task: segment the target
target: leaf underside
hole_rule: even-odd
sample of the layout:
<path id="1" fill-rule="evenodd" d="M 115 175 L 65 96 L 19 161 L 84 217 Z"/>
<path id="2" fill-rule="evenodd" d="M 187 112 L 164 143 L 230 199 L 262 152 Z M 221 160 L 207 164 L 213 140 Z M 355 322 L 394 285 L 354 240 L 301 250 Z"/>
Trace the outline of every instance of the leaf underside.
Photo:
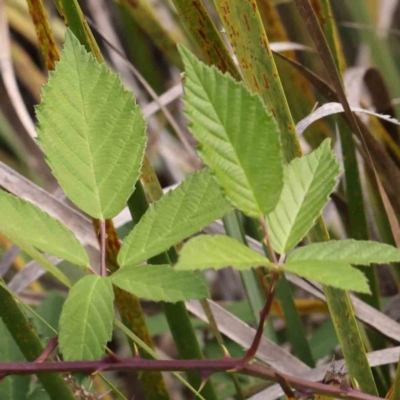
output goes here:
<path id="1" fill-rule="evenodd" d="M 64 304 L 59 323 L 59 341 L 60 349 L 66 361 L 81 360 L 97 360 L 101 358 L 104 353 L 106 343 L 111 339 L 114 316 L 114 308 L 113 304 L 114 296 L 112 285 L 109 279 L 95 275 L 90 275 L 82 278 L 71 289 L 68 297 Z"/>
<path id="2" fill-rule="evenodd" d="M 318 149 L 307 155 L 293 160 L 285 170 L 284 185 L 280 199 L 274 211 L 267 216 L 269 230 L 272 246 L 277 253 L 282 254 L 293 248 L 309 231 L 320 214 L 336 184 L 336 178 L 340 172 L 338 163 L 330 147 L 330 139 L 326 139 Z"/>
<path id="3" fill-rule="evenodd" d="M 224 197 L 214 177 L 208 169 L 204 169 L 189 176 L 175 189 L 170 191 L 157 202 L 152 204 L 139 222 L 125 240 L 118 256 L 118 261 L 121 266 L 131 266 L 146 260 L 165 251 L 169 248 L 187 237 L 196 233 L 209 224 L 228 213 L 232 207 Z"/>
<path id="4" fill-rule="evenodd" d="M 41 104 L 36 108 L 39 142 L 46 156 L 47 161 L 60 184 L 69 198 L 80 208 L 93 217 L 101 219 L 112 218 L 122 210 L 134 189 L 134 185 L 138 178 L 143 158 L 146 140 L 145 130 L 146 125 L 140 109 L 136 104 L 131 92 L 125 90 L 119 76 L 111 72 L 105 64 L 99 64 L 92 55 L 84 49 L 71 31 L 67 31 L 65 44 L 62 52 L 61 61 L 57 63 L 55 72 L 50 72 L 48 84 L 43 87 Z"/>
<path id="5" fill-rule="evenodd" d="M 188 241 L 180 252 L 179 260 L 175 267 L 176 269 L 185 270 L 220 269 L 229 266 L 241 270 L 249 269 L 253 267 L 272 265 L 269 260 L 252 250 L 248 247 L 229 237 L 221 235 L 202 235 Z"/>
<path id="6" fill-rule="evenodd" d="M 124 290 L 134 294 L 141 298 L 156 301 L 162 301 L 173 302 L 207 298 L 209 294 L 206 282 L 200 275 L 186 271 L 176 271 L 168 265 L 146 265 L 140 266 L 125 267 L 113 274 L 110 278 L 114 284 Z"/>
<path id="7" fill-rule="evenodd" d="M 278 201 L 283 183 L 283 169 L 278 127 L 273 117 L 267 113 L 259 97 L 250 94 L 242 83 L 236 83 L 230 75 L 222 73 L 214 67 L 208 67 L 181 45 L 180 50 L 185 66 L 184 101 L 191 131 L 201 145 L 199 153 L 203 160 L 213 171 L 227 198 L 240 210 L 250 216 L 257 218 L 272 211 Z"/>

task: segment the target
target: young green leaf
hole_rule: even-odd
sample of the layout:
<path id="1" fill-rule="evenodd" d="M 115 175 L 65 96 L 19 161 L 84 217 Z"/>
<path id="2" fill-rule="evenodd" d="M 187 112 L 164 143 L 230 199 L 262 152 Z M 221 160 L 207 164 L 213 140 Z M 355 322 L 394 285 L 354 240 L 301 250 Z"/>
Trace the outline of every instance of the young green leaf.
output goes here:
<path id="1" fill-rule="evenodd" d="M 65 360 L 69 361 L 76 360 L 98 360 L 103 355 L 106 344 L 111 338 L 114 316 L 114 308 L 113 304 L 114 296 L 112 285 L 109 279 L 95 275 L 88 275 L 77 282 L 70 291 L 67 299 L 64 304 L 59 323 L 59 341 L 60 349 Z"/>
<path id="2" fill-rule="evenodd" d="M 379 263 L 400 262 L 400 250 L 390 245 L 371 241 L 359 241 L 352 239 L 339 241 L 333 240 L 325 242 L 311 244 L 307 246 L 299 248 L 292 252 L 287 258 L 287 262 L 291 262 L 307 260 L 343 261 L 349 264 L 366 265 L 373 263 Z"/>
<path id="3" fill-rule="evenodd" d="M 179 260 L 175 267 L 178 270 L 190 270 L 215 269 L 220 269 L 229 266 L 240 270 L 249 269 L 253 267 L 272 265 L 269 260 L 246 246 L 227 236 L 219 235 L 214 236 L 210 235 L 202 235 L 192 239 L 186 243 L 180 253 Z"/>
<path id="4" fill-rule="evenodd" d="M 0 190 L 0 232 L 10 240 L 18 245 L 23 243 L 27 246 L 31 246 L 59 257 L 81 266 L 88 265 L 89 261 L 87 253 L 71 231 L 55 219 L 31 203 Z"/>
<path id="5" fill-rule="evenodd" d="M 101 219 L 112 218 L 121 211 L 132 192 L 140 171 L 146 140 L 145 130 L 146 124 L 141 112 L 134 100 L 132 93 L 125 90 L 119 76 L 109 71 L 106 65 L 98 63 L 92 54 L 87 53 L 71 31 L 67 31 L 65 43 L 60 62 L 58 62 L 54 73 L 50 73 L 49 82 L 43 88 L 41 104 L 37 108 L 39 141 L 54 174 L 69 198 L 80 208 L 93 217 Z"/>
<path id="6" fill-rule="evenodd" d="M 347 290 L 351 290 L 362 293 L 370 293 L 370 291 L 367 280 L 364 274 L 347 263 L 343 261 L 307 260 L 309 261 L 297 261 L 289 262 L 282 267 L 283 270 L 287 272 L 291 272 L 304 278 L 317 281 L 325 285 Z"/>
<path id="7" fill-rule="evenodd" d="M 132 293 L 141 298 L 156 301 L 162 301 L 173 302 L 207 298 L 209 295 L 207 284 L 201 276 L 191 272 L 183 271 L 176 271 L 168 265 L 145 265 L 143 266 L 134 266 L 122 268 L 109 277 L 113 284 L 128 292 Z"/>
<path id="8" fill-rule="evenodd" d="M 176 189 L 170 191 L 150 207 L 142 218 L 125 240 L 118 256 L 118 261 L 121 266 L 129 266 L 139 263 L 165 251 L 176 243 L 197 232 L 212 222 L 228 213 L 232 207 L 228 201 L 224 198 L 220 189 L 211 172 L 206 168 L 186 178 Z"/>
<path id="9" fill-rule="evenodd" d="M 338 163 L 330 147 L 330 139 L 326 139 L 319 148 L 311 153 L 300 158 L 294 159 L 285 169 L 284 185 L 280 199 L 274 211 L 267 216 L 270 236 L 273 248 L 277 252 L 282 254 L 291 249 L 304 237 L 313 225 L 316 219 L 320 214 L 336 184 L 336 178 L 340 172 Z"/>
<path id="10" fill-rule="evenodd" d="M 257 218 L 272 211 L 278 202 L 283 183 L 283 169 L 278 126 L 273 116 L 267 113 L 259 97 L 250 94 L 242 83 L 235 82 L 230 75 L 222 73 L 214 67 L 210 67 L 201 62 L 185 48 L 181 46 L 180 51 L 185 67 L 184 101 L 188 118 L 191 123 L 189 128 L 201 145 L 200 155 L 207 165 L 211 167 L 227 197 L 236 207 L 248 215 Z"/>

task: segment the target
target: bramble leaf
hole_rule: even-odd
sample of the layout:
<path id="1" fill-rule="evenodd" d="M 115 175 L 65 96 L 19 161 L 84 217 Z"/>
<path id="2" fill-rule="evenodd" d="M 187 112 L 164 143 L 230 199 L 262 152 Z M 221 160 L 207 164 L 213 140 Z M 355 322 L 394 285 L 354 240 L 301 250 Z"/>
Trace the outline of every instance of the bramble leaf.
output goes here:
<path id="1" fill-rule="evenodd" d="M 189 176 L 175 189 L 170 191 L 158 201 L 153 203 L 133 230 L 125 239 L 118 256 L 118 261 L 121 266 L 131 266 L 150 258 L 165 251 L 172 246 L 191 235 L 196 233 L 209 224 L 228 213 L 232 207 L 224 197 L 215 179 L 207 168 Z"/>
<path id="2" fill-rule="evenodd" d="M 278 253 L 282 254 L 293 248 L 309 231 L 320 214 L 336 184 L 336 178 L 340 172 L 338 163 L 330 147 L 330 139 L 326 139 L 319 148 L 307 155 L 293 160 L 285 169 L 284 184 L 280 199 L 274 211 L 267 216 L 269 231 L 273 248 Z"/>
<path id="3" fill-rule="evenodd" d="M 132 93 L 125 90 L 120 78 L 117 74 L 111 72 L 105 64 L 99 64 L 92 54 L 88 53 L 71 31 L 67 31 L 65 44 L 62 53 L 61 60 L 57 63 L 55 72 L 50 72 L 48 84 L 43 87 L 41 104 L 37 108 L 39 142 L 44 151 L 47 160 L 55 176 L 69 198 L 80 208 L 94 218 L 105 219 L 113 217 L 121 211 L 132 193 L 140 171 L 146 143 L 146 124 L 140 109 L 136 104 Z"/>
<path id="4" fill-rule="evenodd" d="M 185 67 L 184 101 L 188 118 L 191 123 L 189 129 L 200 143 L 199 155 L 213 171 L 227 198 L 240 210 L 250 216 L 257 218 L 272 211 L 278 202 L 283 183 L 283 169 L 278 125 L 272 115 L 268 114 L 260 98 L 256 95 L 251 95 L 242 83 L 235 82 L 230 75 L 222 73 L 214 67 L 206 66 L 184 47 L 180 45 L 180 51 Z"/>
<path id="5" fill-rule="evenodd" d="M 290 254 L 287 259 L 288 262 L 294 262 L 306 260 L 315 260 L 342 261 L 350 264 L 365 265 L 369 265 L 372 263 L 379 263 L 400 262 L 400 250 L 390 245 L 371 241 L 359 241 L 350 239 L 340 241 L 332 240 L 321 243 L 316 243 L 297 249 Z"/>
<path id="6" fill-rule="evenodd" d="M 304 278 L 314 280 L 328 286 L 330 286 L 345 290 L 351 290 L 363 293 L 370 293 L 367 279 L 363 273 L 342 261 L 309 260 L 307 261 L 297 261 L 289 262 L 282 267 L 282 270 L 296 274 Z"/>
<path id="7" fill-rule="evenodd" d="M 186 271 L 176 271 L 168 265 L 146 265 L 142 266 L 134 266 L 122 268 L 109 277 L 114 284 L 124 290 L 134 294 L 139 297 L 155 301 L 162 301 L 173 302 L 207 298 L 209 294 L 206 282 L 200 275 Z"/>
<path id="8" fill-rule="evenodd" d="M 249 269 L 253 267 L 272 265 L 268 259 L 262 256 L 248 247 L 229 237 L 221 235 L 201 235 L 188 241 L 180 252 L 179 260 L 175 267 L 178 270 L 191 270 L 220 269 L 229 266 L 239 270 Z"/>
<path id="9" fill-rule="evenodd" d="M 99 360 L 104 353 L 107 342 L 111 339 L 114 316 L 114 307 L 113 305 L 114 295 L 111 281 L 107 278 L 96 275 L 88 275 L 79 280 L 71 289 L 63 307 L 59 323 L 59 341 L 60 349 L 66 361 L 79 360 Z"/>

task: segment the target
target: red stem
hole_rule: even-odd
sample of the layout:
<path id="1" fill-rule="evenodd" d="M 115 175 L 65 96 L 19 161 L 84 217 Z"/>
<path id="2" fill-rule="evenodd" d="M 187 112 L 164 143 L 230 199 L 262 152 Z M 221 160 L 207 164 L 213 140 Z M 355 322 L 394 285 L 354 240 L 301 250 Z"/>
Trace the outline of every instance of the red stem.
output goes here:
<path id="1" fill-rule="evenodd" d="M 247 375 L 276 382 L 278 379 L 275 371 L 272 369 L 263 365 L 255 364 L 244 364 L 242 359 L 200 360 L 149 360 L 138 357 L 132 359 L 116 361 L 108 359 L 96 361 L 44 362 L 32 362 L 0 363 L 0 374 L 5 373 L 9 375 L 25 375 L 34 374 L 42 372 L 75 372 L 92 373 L 97 371 L 130 370 L 142 371 L 147 370 L 170 371 L 182 371 L 195 370 L 203 372 L 211 372 L 235 370 Z M 377 400 L 381 398 L 372 396 L 350 388 L 346 389 L 340 388 L 325 384 L 312 382 L 299 378 L 279 373 L 280 379 L 284 379 L 294 388 L 302 390 L 309 390 L 314 393 L 318 393 L 332 397 L 343 398 L 358 400 Z"/>
<path id="2" fill-rule="evenodd" d="M 105 220 L 100 220 L 100 243 L 101 251 L 100 276 L 106 276 L 106 225 Z"/>

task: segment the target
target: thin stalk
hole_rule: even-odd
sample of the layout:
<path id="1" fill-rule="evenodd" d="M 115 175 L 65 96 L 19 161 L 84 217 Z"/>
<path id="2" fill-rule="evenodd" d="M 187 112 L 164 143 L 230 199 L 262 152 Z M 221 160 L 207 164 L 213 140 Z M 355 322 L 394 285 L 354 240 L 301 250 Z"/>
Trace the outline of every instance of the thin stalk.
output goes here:
<path id="1" fill-rule="evenodd" d="M 163 92 L 164 87 L 162 78 L 165 73 L 161 68 L 153 68 L 153 66 L 157 61 L 156 56 L 154 53 L 154 46 L 150 44 L 150 40 L 146 33 L 130 15 L 125 5 L 119 3 L 118 5 L 122 21 L 124 33 L 128 47 L 129 60 L 134 60 L 135 65 L 140 73 L 158 95 Z"/>
<path id="2" fill-rule="evenodd" d="M 100 267 L 100 276 L 106 277 L 105 276 L 107 275 L 106 268 L 106 224 L 104 220 L 100 220 L 100 250 L 101 254 Z"/>
<path id="3" fill-rule="evenodd" d="M 34 361 L 40 357 L 44 352 L 44 348 L 38 336 L 29 321 L 21 310 L 12 296 L 5 288 L 0 285 L 0 316 L 27 361 Z M 54 372 L 52 373 L 38 373 L 37 376 L 44 389 L 52 400 L 74 400 L 75 398 L 71 388 L 64 380 L 63 376 L 59 373 Z"/>
<path id="4" fill-rule="evenodd" d="M 291 286 L 284 273 L 282 273 L 276 289 L 276 297 L 279 301 L 282 308 L 286 325 L 286 332 L 288 340 L 292 344 L 294 351 L 301 361 L 312 367 L 315 366 L 315 362 L 306 335 L 301 318 L 295 303 Z M 256 228 L 255 221 L 249 220 L 248 224 L 250 229 L 248 232 L 254 239 L 261 240 L 259 229 Z M 266 246 L 263 246 L 266 255 L 270 256 Z M 264 274 L 268 274 L 266 270 Z"/>
<path id="5" fill-rule="evenodd" d="M 264 290 L 258 275 L 257 271 L 253 270 L 247 271 L 240 271 L 241 278 L 251 307 L 255 323 L 259 323 L 259 311 L 263 308 L 266 299 Z M 243 229 L 239 219 L 239 215 L 237 210 L 234 210 L 222 219 L 227 235 L 248 246 Z M 265 332 L 268 338 L 277 343 L 277 337 L 273 327 L 272 320 L 269 318 L 266 325 Z"/>
<path id="6" fill-rule="evenodd" d="M 292 344 L 294 352 L 299 359 L 311 367 L 315 367 L 315 361 L 304 329 L 303 322 L 297 309 L 296 306 L 291 285 L 284 274 L 281 274 L 281 277 L 277 285 L 276 292 L 276 298 L 280 301 L 284 314 L 286 326 L 286 332 L 288 341 Z"/>
<path id="7" fill-rule="evenodd" d="M 260 318 L 259 325 L 256 331 L 256 334 L 250 347 L 243 358 L 243 363 L 246 363 L 250 361 L 254 358 L 259 347 L 263 332 L 263 328 L 265 324 L 273 303 L 274 298 L 277 284 L 279 280 L 280 276 L 278 261 L 272 247 L 268 233 L 266 223 L 263 217 L 260 221 L 263 233 L 263 240 L 270 254 L 271 260 L 275 265 L 272 271 L 272 276 L 270 281 L 270 285 L 265 307 L 261 310 L 260 314 Z"/>

